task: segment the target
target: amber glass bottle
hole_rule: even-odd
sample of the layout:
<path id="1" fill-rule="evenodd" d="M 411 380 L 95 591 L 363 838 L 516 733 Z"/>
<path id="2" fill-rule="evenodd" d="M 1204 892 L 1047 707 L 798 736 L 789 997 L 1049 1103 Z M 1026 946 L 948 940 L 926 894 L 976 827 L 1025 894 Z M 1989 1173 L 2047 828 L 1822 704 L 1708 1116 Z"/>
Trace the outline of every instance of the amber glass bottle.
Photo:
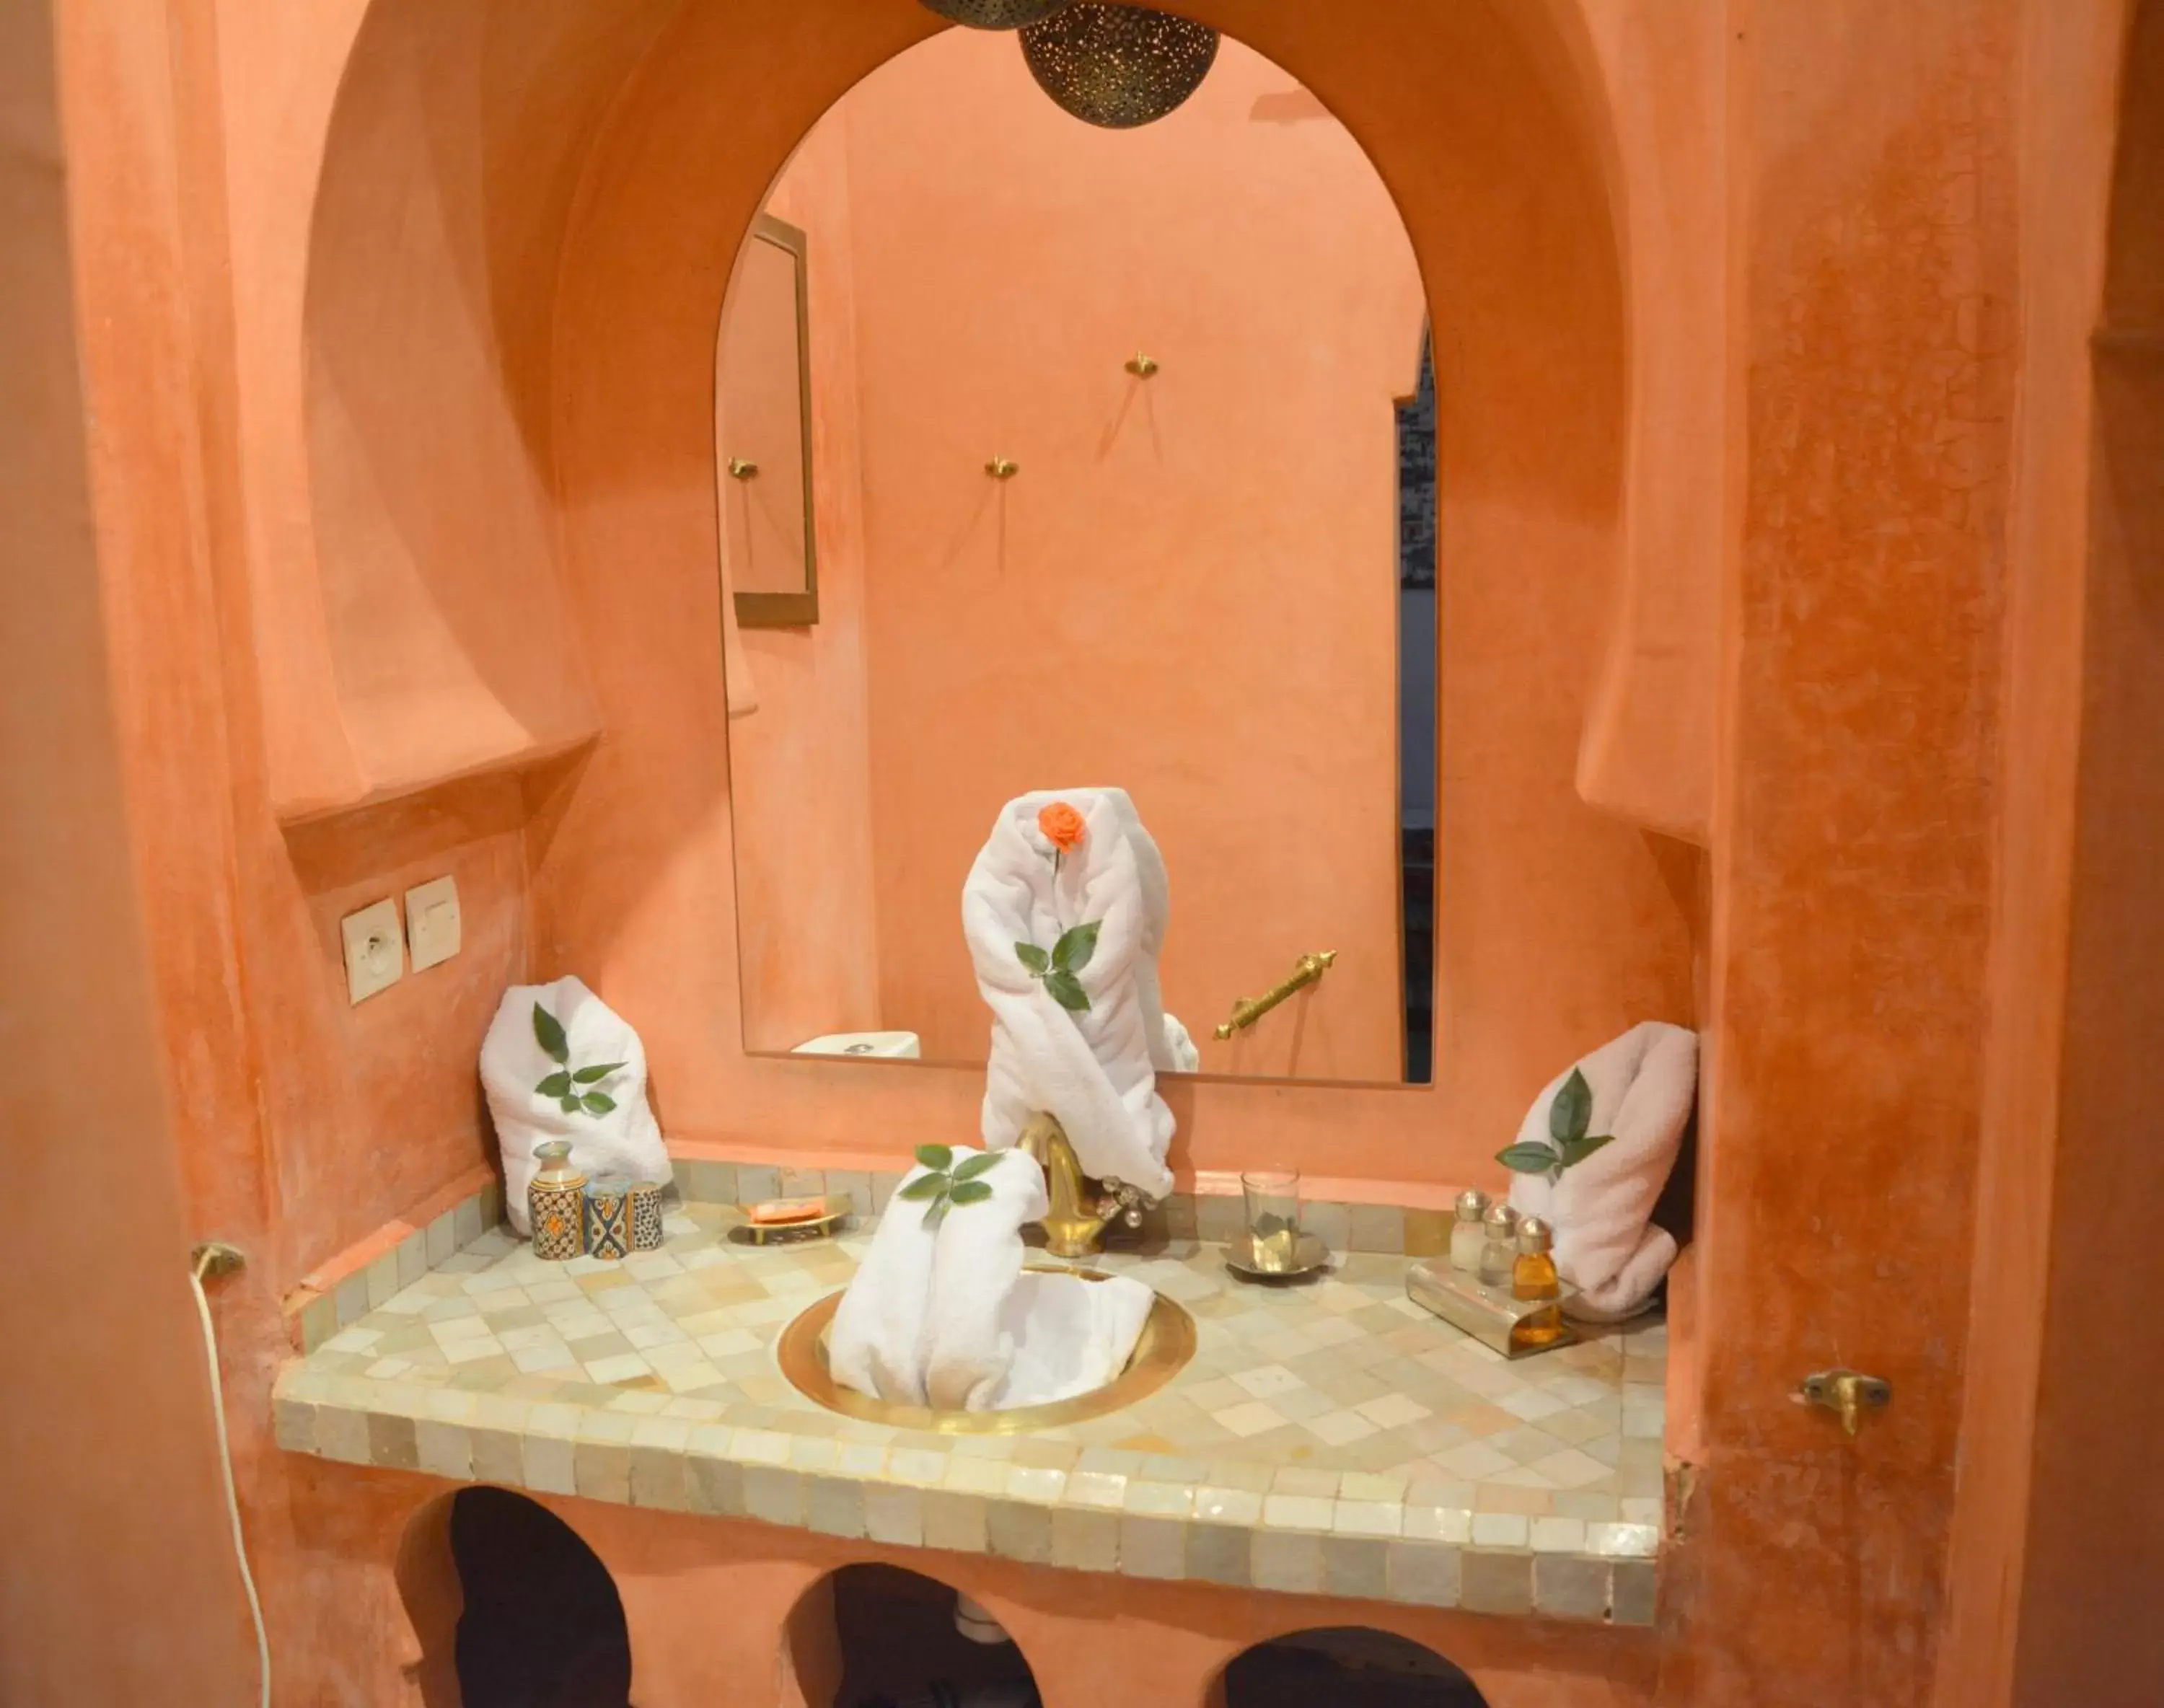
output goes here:
<path id="1" fill-rule="evenodd" d="M 1552 1238 L 1548 1225 L 1538 1217 L 1522 1218 L 1517 1228 L 1517 1252 L 1511 1276 L 1513 1297 L 1524 1301 L 1554 1301 L 1561 1295 L 1559 1275 L 1552 1253 Z M 1526 1346 L 1542 1347 L 1563 1338 L 1567 1332 L 1558 1306 L 1552 1304 L 1519 1323 L 1513 1337 Z"/>

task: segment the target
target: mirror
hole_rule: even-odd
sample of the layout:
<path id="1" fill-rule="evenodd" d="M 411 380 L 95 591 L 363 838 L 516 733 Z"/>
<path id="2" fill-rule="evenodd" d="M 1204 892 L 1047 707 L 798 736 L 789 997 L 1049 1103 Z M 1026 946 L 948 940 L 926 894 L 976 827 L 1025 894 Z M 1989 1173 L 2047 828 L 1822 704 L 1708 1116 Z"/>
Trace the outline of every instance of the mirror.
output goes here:
<path id="1" fill-rule="evenodd" d="M 764 214 L 756 222 L 728 297 L 717 346 L 716 424 L 720 465 L 723 549 L 738 623 L 743 627 L 803 627 L 818 622 L 813 453 L 811 438 L 811 386 L 806 234 L 782 220 Z"/>
<path id="2" fill-rule="evenodd" d="M 1410 239 L 1384 184 L 1351 134 L 1284 71 L 1228 38 L 1201 89 L 1169 118 L 1130 132 L 1096 129 L 1061 113 L 1033 83 L 1012 36 L 953 29 L 917 45 L 851 90 L 806 139 L 769 197 L 768 217 L 804 234 L 811 469 L 805 561 L 819 560 L 821 622 L 733 636 L 729 760 L 745 1047 L 982 1064 L 990 1027 L 960 928 L 961 886 L 1004 801 L 1033 790 L 1103 785 L 1125 788 L 1164 854 L 1173 891 L 1162 988 L 1211 1074 L 1366 1082 L 1429 1079 L 1436 780 L 1435 421 L 1422 285 Z M 725 511 L 784 491 L 727 473 L 741 443 L 736 375 L 759 372 L 771 404 L 793 339 L 761 260 L 766 223 L 752 237 L 723 318 L 716 455 Z M 1320 979 L 1221 1041 L 1213 1031 L 1320 951 L 1337 957 Z M 759 534 L 722 537 L 735 609 L 767 594 Z"/>

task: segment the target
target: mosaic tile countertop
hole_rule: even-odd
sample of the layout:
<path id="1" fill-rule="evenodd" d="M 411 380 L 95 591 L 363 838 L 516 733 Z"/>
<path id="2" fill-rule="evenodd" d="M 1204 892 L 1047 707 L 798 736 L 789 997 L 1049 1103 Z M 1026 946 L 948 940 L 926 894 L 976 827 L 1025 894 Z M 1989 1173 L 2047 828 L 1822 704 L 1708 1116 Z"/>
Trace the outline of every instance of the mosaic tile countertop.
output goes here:
<path id="1" fill-rule="evenodd" d="M 699 1203 L 671 1211 L 665 1248 L 619 1262 L 543 1262 L 504 1229 L 486 1232 L 281 1371 L 275 1398 L 278 1441 L 292 1451 L 637 1506 L 759 1520 L 887 1544 L 961 1550 L 1069 1569 L 1631 1625 L 1651 1623 L 1661 1520 L 1666 1328 L 1656 1321 L 1526 1360 L 1509 1363 L 1406 1299 L 1404 1257 L 1352 1253 L 1313 1285 L 1255 1287 L 1232 1278 L 1216 1246 L 1181 1240 L 1100 1260 L 1184 1305 L 1199 1327 L 1196 1356 L 1166 1387 L 1116 1414 L 1018 1437 L 945 1437 L 843 1418 L 800 1395 L 779 1372 L 773 1343 L 800 1311 L 846 1285 L 869 1235 L 765 1249 L 731 1242 L 734 1210 Z"/>

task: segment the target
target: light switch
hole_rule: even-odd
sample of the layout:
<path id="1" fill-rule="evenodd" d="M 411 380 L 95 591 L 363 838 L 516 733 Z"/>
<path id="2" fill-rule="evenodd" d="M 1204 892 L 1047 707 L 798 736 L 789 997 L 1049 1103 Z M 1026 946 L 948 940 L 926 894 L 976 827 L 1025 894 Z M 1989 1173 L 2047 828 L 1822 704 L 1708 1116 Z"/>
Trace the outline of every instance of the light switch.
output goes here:
<path id="1" fill-rule="evenodd" d="M 397 982 L 403 974 L 403 949 L 400 920 L 396 901 L 387 898 L 342 919 L 341 927 L 350 1002 L 356 1004 Z"/>
<path id="2" fill-rule="evenodd" d="M 454 957 L 461 947 L 461 917 L 454 879 L 448 875 L 408 890 L 406 894 L 406 909 L 412 967 L 417 972 Z"/>

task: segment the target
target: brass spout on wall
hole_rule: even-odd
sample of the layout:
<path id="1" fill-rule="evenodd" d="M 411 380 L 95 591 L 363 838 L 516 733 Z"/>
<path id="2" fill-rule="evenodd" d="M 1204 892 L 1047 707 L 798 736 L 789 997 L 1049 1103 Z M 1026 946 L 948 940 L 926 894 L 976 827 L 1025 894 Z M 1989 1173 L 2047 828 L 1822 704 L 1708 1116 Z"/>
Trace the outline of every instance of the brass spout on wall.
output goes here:
<path id="1" fill-rule="evenodd" d="M 1337 959 L 1337 950 L 1309 954 L 1300 958 L 1291 975 L 1260 997 L 1236 1001 L 1230 1020 L 1216 1027 L 1214 1035 L 1220 1041 L 1230 1039 L 1236 1032 L 1253 1026 L 1260 1017 L 1301 990 L 1317 984 Z"/>
<path id="2" fill-rule="evenodd" d="M 1088 1256 L 1098 1250 L 1104 1228 L 1117 1219 L 1131 1228 L 1140 1228 L 1146 1200 L 1139 1190 L 1108 1178 L 1094 1194 L 1060 1122 L 1048 1112 L 1033 1115 L 1017 1139 L 1017 1147 L 1036 1159 L 1045 1170 L 1050 1207 L 1041 1222 L 1047 1237 L 1047 1248 L 1053 1255 L 1071 1259 Z"/>

